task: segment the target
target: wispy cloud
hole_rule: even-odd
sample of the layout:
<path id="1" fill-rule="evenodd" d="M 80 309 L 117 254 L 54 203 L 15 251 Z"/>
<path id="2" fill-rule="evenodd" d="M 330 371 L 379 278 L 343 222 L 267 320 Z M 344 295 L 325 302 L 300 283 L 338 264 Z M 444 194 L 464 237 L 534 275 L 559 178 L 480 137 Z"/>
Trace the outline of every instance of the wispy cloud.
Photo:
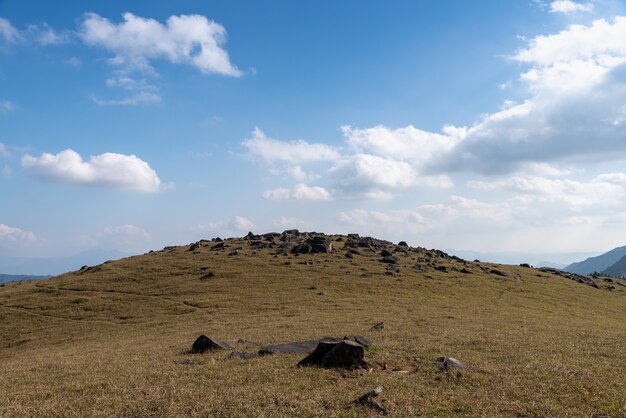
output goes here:
<path id="1" fill-rule="evenodd" d="M 570 0 L 555 0 L 550 3 L 550 13 L 556 13 L 569 14 L 577 12 L 591 12 L 594 8 L 593 4 L 589 3 L 581 3 Z"/>

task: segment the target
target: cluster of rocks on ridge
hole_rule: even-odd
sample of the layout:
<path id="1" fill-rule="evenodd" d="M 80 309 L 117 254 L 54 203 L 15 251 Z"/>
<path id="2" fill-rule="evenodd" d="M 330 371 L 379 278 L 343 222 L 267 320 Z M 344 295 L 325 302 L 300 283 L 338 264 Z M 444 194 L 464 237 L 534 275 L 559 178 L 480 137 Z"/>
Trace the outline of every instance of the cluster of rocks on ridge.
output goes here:
<path id="1" fill-rule="evenodd" d="M 350 262 L 356 261 L 358 257 L 373 258 L 384 264 L 383 274 L 392 276 L 400 274 L 407 267 L 406 260 L 410 258 L 409 269 L 419 274 L 424 274 L 429 278 L 428 273 L 435 272 L 459 276 L 484 273 L 503 278 L 510 277 L 508 272 L 488 263 L 482 263 L 478 260 L 471 262 L 438 250 L 409 246 L 405 240 L 397 243 L 356 234 L 337 235 L 314 232 L 301 232 L 295 228 L 281 232 L 273 232 L 262 234 L 255 234 L 251 232 L 240 238 L 201 240 L 188 246 L 187 251 L 194 253 L 205 251 L 225 251 L 228 256 L 236 258 L 241 255 L 243 250 L 250 249 L 254 251 L 267 251 L 274 256 L 302 256 L 320 254 L 342 254 Z M 614 290 L 616 286 L 624 286 L 621 282 L 605 278 L 596 278 L 569 273 L 557 269 L 541 268 L 536 270 L 538 274 L 547 273 L 575 281 L 599 289 Z M 173 251 L 178 247 L 166 247 L 163 251 Z M 533 268 L 526 263 L 520 267 Z M 361 276 L 369 276 L 367 270 Z"/>

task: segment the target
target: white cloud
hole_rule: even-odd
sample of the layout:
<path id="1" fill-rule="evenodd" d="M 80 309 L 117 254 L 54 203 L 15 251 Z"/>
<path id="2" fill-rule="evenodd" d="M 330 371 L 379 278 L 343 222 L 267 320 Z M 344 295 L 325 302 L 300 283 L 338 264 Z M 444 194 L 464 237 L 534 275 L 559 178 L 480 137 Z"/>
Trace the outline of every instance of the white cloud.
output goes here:
<path id="1" fill-rule="evenodd" d="M 429 169 L 433 171 L 467 170 L 488 173 L 510 172 L 529 162 L 594 162 L 626 158 L 626 144 L 622 139 L 626 133 L 626 106 L 623 101 L 626 96 L 626 17 L 617 17 L 613 23 L 600 19 L 589 26 L 572 25 L 557 34 L 537 37 L 529 41 L 527 47 L 518 51 L 512 59 L 531 66 L 520 76 L 528 89 L 528 98 L 519 104 L 510 104 L 500 111 L 486 116 L 467 130 L 467 136 L 442 158 L 430 162 Z"/>
<path id="2" fill-rule="evenodd" d="M 7 43 L 14 43 L 20 40 L 21 38 L 20 32 L 13 26 L 9 20 L 0 17 L 0 40 L 4 40 Z"/>
<path id="3" fill-rule="evenodd" d="M 113 237 L 111 236 L 130 238 L 128 239 L 138 240 L 149 241 L 151 238 L 150 234 L 143 229 L 134 225 L 130 224 L 124 224 L 119 226 L 111 228 L 107 226 L 103 231 L 102 236 Z"/>
<path id="4" fill-rule="evenodd" d="M 279 188 L 266 191 L 262 194 L 265 199 L 276 200 L 284 200 L 288 199 L 297 200 L 321 200 L 325 201 L 332 200 L 331 194 L 324 188 L 317 186 L 311 186 L 301 183 L 296 185 L 293 189 Z"/>
<path id="5" fill-rule="evenodd" d="M 309 223 L 301 219 L 293 217 L 285 217 L 283 216 L 273 222 L 273 226 L 284 230 L 289 229 L 294 229 L 307 228 L 309 225 Z"/>
<path id="6" fill-rule="evenodd" d="M 375 128 L 363 129 L 355 129 L 350 126 L 343 126 L 342 131 L 349 145 L 359 153 L 369 153 L 379 156 L 405 161 L 410 161 L 413 166 L 419 166 L 425 161 L 429 161 L 452 149 L 455 144 L 466 137 L 466 128 L 444 127 L 444 134 L 431 133 L 417 129 L 411 125 L 405 128 L 400 128 L 393 130 L 378 124 Z"/>
<path id="7" fill-rule="evenodd" d="M 255 228 L 255 226 L 253 222 L 246 218 L 241 216 L 235 216 L 233 220 L 230 223 L 230 227 L 238 231 L 249 231 Z"/>
<path id="8" fill-rule="evenodd" d="M 516 176 L 491 182 L 477 181 L 470 181 L 467 186 L 473 189 L 490 191 L 505 190 L 518 194 L 535 196 L 544 201 L 557 201 L 565 203 L 570 209 L 577 210 L 583 207 L 597 205 L 604 205 L 620 202 L 625 193 L 624 187 L 626 183 L 626 173 L 608 173 L 600 175 L 588 182 L 584 182 L 567 179 L 549 179 L 537 176 Z"/>
<path id="9" fill-rule="evenodd" d="M 36 242 L 36 236 L 31 232 L 25 231 L 21 229 L 3 224 L 0 224 L 0 244 L 11 245 L 18 244 L 22 245 L 26 245 L 31 244 Z"/>
<path id="10" fill-rule="evenodd" d="M 68 32 L 57 32 L 46 23 L 35 25 L 32 24 L 27 26 L 27 30 L 32 39 L 38 44 L 42 46 L 61 45 L 70 42 L 71 38 Z"/>
<path id="11" fill-rule="evenodd" d="M 587 3 L 580 3 L 570 0 L 553 0 L 550 4 L 550 13 L 557 13 L 570 14 L 576 12 L 591 12 L 593 9 L 593 4 Z"/>
<path id="12" fill-rule="evenodd" d="M 446 175 L 430 176 L 421 176 L 415 168 L 408 162 L 367 154 L 356 154 L 338 162 L 328 171 L 333 182 L 333 186 L 347 196 L 353 196 L 377 199 L 384 199 L 390 197 L 399 190 L 417 186 L 447 188 L 452 186 L 451 180 Z"/>
<path id="13" fill-rule="evenodd" d="M 258 127 L 252 133 L 252 137 L 243 141 L 242 145 L 247 149 L 251 156 L 258 157 L 268 163 L 280 162 L 295 165 L 303 163 L 319 162 L 324 161 L 333 161 L 341 158 L 338 150 L 333 147 L 322 144 L 312 144 L 302 140 L 298 140 L 286 142 L 268 138 Z"/>
<path id="14" fill-rule="evenodd" d="M 10 166 L 6 165 L 4 165 L 2 169 L 1 173 L 4 178 L 10 178 L 12 175 L 12 170 Z"/>
<path id="15" fill-rule="evenodd" d="M 7 100 L 3 100 L 5 101 L 0 101 L 0 114 L 5 114 L 16 110 L 17 109 L 17 105 L 11 101 Z"/>
<path id="16" fill-rule="evenodd" d="M 65 61 L 67 64 L 73 67 L 78 67 L 82 65 L 82 61 L 78 58 L 74 56 L 71 57 Z"/>
<path id="17" fill-rule="evenodd" d="M 21 162 L 24 170 L 29 174 L 40 179 L 53 182 L 105 187 L 124 190 L 131 190 L 143 192 L 158 192 L 164 188 L 155 171 L 144 161 L 133 155 L 127 155 L 112 153 L 107 153 L 90 157 L 89 161 L 84 161 L 78 153 L 69 149 L 56 154 L 45 153 L 38 157 L 34 157 L 28 154 L 24 155 Z"/>
<path id="18" fill-rule="evenodd" d="M 8 151 L 6 146 L 2 143 L 0 143 L 0 157 L 4 157 L 6 158 L 10 156 L 10 155 L 9 151 Z"/>
<path id="19" fill-rule="evenodd" d="M 221 221 L 197 225 L 191 228 L 193 231 L 203 233 L 209 233 L 218 234 L 226 236 L 232 236 L 239 235 L 246 232 L 254 230 L 256 227 L 254 223 L 249 219 L 239 215 L 234 217 L 234 218 L 227 222 Z"/>
<path id="20" fill-rule="evenodd" d="M 92 235 L 80 237 L 81 245 L 84 246 L 123 251 L 130 253 L 139 253 L 147 250 L 148 245 L 152 240 L 151 235 L 143 229 L 137 226 L 130 224 L 124 224 L 113 227 L 106 227 L 102 230 Z"/>
<path id="21" fill-rule="evenodd" d="M 355 226 L 389 227 L 392 224 L 400 225 L 408 230 L 413 230 L 416 226 L 423 227 L 425 223 L 424 217 L 419 212 L 410 210 L 369 211 L 357 209 L 347 212 L 341 212 L 337 215 L 337 219 L 340 223 Z"/>
<path id="22" fill-rule="evenodd" d="M 131 106 L 145 104 L 149 104 L 160 103 L 162 100 L 161 96 L 157 93 L 148 91 L 139 91 L 127 97 L 119 99 L 101 99 L 94 95 L 91 95 L 90 98 L 93 102 L 101 106 Z"/>
<path id="23" fill-rule="evenodd" d="M 172 63 L 191 65 L 203 73 L 214 73 L 237 77 L 243 74 L 230 61 L 228 54 L 223 48 L 227 33 L 223 26 L 200 15 L 190 15 L 170 16 L 164 25 L 153 19 L 136 16 L 131 13 L 123 13 L 123 22 L 117 24 L 94 13 L 87 13 L 79 28 L 79 36 L 88 45 L 102 47 L 115 55 L 109 60 L 112 64 L 140 70 L 152 71 L 151 60 L 164 59 Z"/>

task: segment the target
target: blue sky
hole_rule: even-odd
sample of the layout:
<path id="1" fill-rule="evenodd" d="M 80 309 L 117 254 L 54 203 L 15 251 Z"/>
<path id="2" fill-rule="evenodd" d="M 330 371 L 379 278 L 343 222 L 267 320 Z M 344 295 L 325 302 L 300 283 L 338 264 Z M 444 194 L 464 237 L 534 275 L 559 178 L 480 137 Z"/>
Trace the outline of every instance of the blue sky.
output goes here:
<path id="1" fill-rule="evenodd" d="M 599 251 L 625 244 L 626 212 L 626 20 L 623 2 L 609 0 L 427 1 L 260 2 L 256 1 L 88 1 L 64 2 L 0 0 L 0 255 L 54 256 L 96 248 L 138 252 L 210 237 L 295 228 L 331 232 L 357 232 L 429 247 L 496 252 L 552 252 Z"/>

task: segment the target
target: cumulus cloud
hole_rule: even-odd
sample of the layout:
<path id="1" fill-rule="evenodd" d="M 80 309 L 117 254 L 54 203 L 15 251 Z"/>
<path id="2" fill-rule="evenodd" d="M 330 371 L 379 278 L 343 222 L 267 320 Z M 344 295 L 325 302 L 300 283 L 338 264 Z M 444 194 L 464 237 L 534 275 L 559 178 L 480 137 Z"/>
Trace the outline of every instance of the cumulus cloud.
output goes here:
<path id="1" fill-rule="evenodd" d="M 251 156 L 259 158 L 268 163 L 273 163 L 277 162 L 298 165 L 296 164 L 336 160 L 340 158 L 340 154 L 338 150 L 333 147 L 322 144 L 312 144 L 303 140 L 285 141 L 281 141 L 269 138 L 258 127 L 252 133 L 252 137 L 243 141 L 242 145 L 247 149 Z"/>
<path id="2" fill-rule="evenodd" d="M 624 187 L 626 183 L 626 173 L 606 173 L 598 176 L 588 182 L 565 179 L 550 179 L 537 176 L 516 176 L 491 182 L 477 181 L 469 181 L 468 186 L 473 189 L 479 190 L 498 191 L 502 190 L 534 196 L 546 201 L 560 201 L 567 204 L 571 209 L 579 209 L 586 206 L 599 205 L 605 205 L 611 202 L 618 203 L 624 195 Z"/>
<path id="3" fill-rule="evenodd" d="M 327 190 L 322 187 L 316 186 L 311 186 L 301 183 L 296 185 L 293 189 L 281 188 L 266 191 L 262 194 L 265 199 L 276 200 L 285 200 L 289 199 L 294 200 L 321 200 L 325 201 L 332 200 L 332 196 Z"/>
<path id="4" fill-rule="evenodd" d="M 190 15 L 170 16 L 164 25 L 153 19 L 136 16 L 131 13 L 123 13 L 123 22 L 115 23 L 94 13 L 89 13 L 84 16 L 78 31 L 80 38 L 88 45 L 101 47 L 112 53 L 113 57 L 109 60 L 111 64 L 139 70 L 152 70 L 151 61 L 163 59 L 175 64 L 186 64 L 194 67 L 203 73 L 213 73 L 237 77 L 243 74 L 230 61 L 228 54 L 223 48 L 227 33 L 223 26 L 200 15 Z"/>
<path id="5" fill-rule="evenodd" d="M 130 190 L 144 192 L 158 192 L 164 188 L 155 171 L 144 161 L 133 155 L 127 155 L 112 153 L 107 153 L 90 157 L 89 161 L 84 161 L 80 155 L 70 148 L 57 154 L 44 153 L 38 157 L 34 157 L 28 154 L 24 155 L 21 161 L 22 167 L 28 174 L 45 181 L 103 187 L 124 190 Z"/>
<path id="6" fill-rule="evenodd" d="M 408 162 L 367 154 L 355 154 L 338 162 L 329 171 L 334 187 L 347 196 L 363 197 L 377 199 L 384 199 L 390 197 L 399 190 L 417 186 L 448 188 L 452 186 L 451 180 L 446 175 L 420 175 L 415 166 Z"/>
<path id="7" fill-rule="evenodd" d="M 439 156 L 444 153 L 449 151 L 461 140 L 465 138 L 467 134 L 466 129 L 449 126 L 444 127 L 443 134 L 429 132 L 417 129 L 411 125 L 405 128 L 392 129 L 379 125 L 373 128 L 363 129 L 356 129 L 350 126 L 343 126 L 342 131 L 349 145 L 358 152 L 365 152 L 384 157 L 411 162 L 413 166 L 418 166 Z"/>
<path id="8" fill-rule="evenodd" d="M 587 3 L 580 3 L 570 0 L 555 0 L 550 3 L 550 12 L 555 13 L 570 14 L 576 12 L 590 12 L 594 9 L 593 4 Z"/>
<path id="9" fill-rule="evenodd" d="M 32 244 L 32 243 L 36 242 L 36 236 L 31 232 L 25 231 L 19 228 L 9 226 L 4 224 L 0 224 L 0 244 L 11 245 L 17 244 L 22 245 Z"/>
<path id="10" fill-rule="evenodd" d="M 519 76 L 528 89 L 528 97 L 521 103 L 509 103 L 504 109 L 486 116 L 480 121 L 467 129 L 467 135 L 440 159 L 429 164 L 432 171 L 466 170 L 487 173 L 501 173 L 514 171 L 527 162 L 552 162 L 557 161 L 580 162 L 593 162 L 626 157 L 626 144 L 622 139 L 626 133 L 626 24 L 626 17 L 618 17 L 612 22 L 601 19 L 589 25 L 572 25 L 557 34 L 537 37 L 529 41 L 527 47 L 518 51 L 512 58 L 531 67 Z"/>

